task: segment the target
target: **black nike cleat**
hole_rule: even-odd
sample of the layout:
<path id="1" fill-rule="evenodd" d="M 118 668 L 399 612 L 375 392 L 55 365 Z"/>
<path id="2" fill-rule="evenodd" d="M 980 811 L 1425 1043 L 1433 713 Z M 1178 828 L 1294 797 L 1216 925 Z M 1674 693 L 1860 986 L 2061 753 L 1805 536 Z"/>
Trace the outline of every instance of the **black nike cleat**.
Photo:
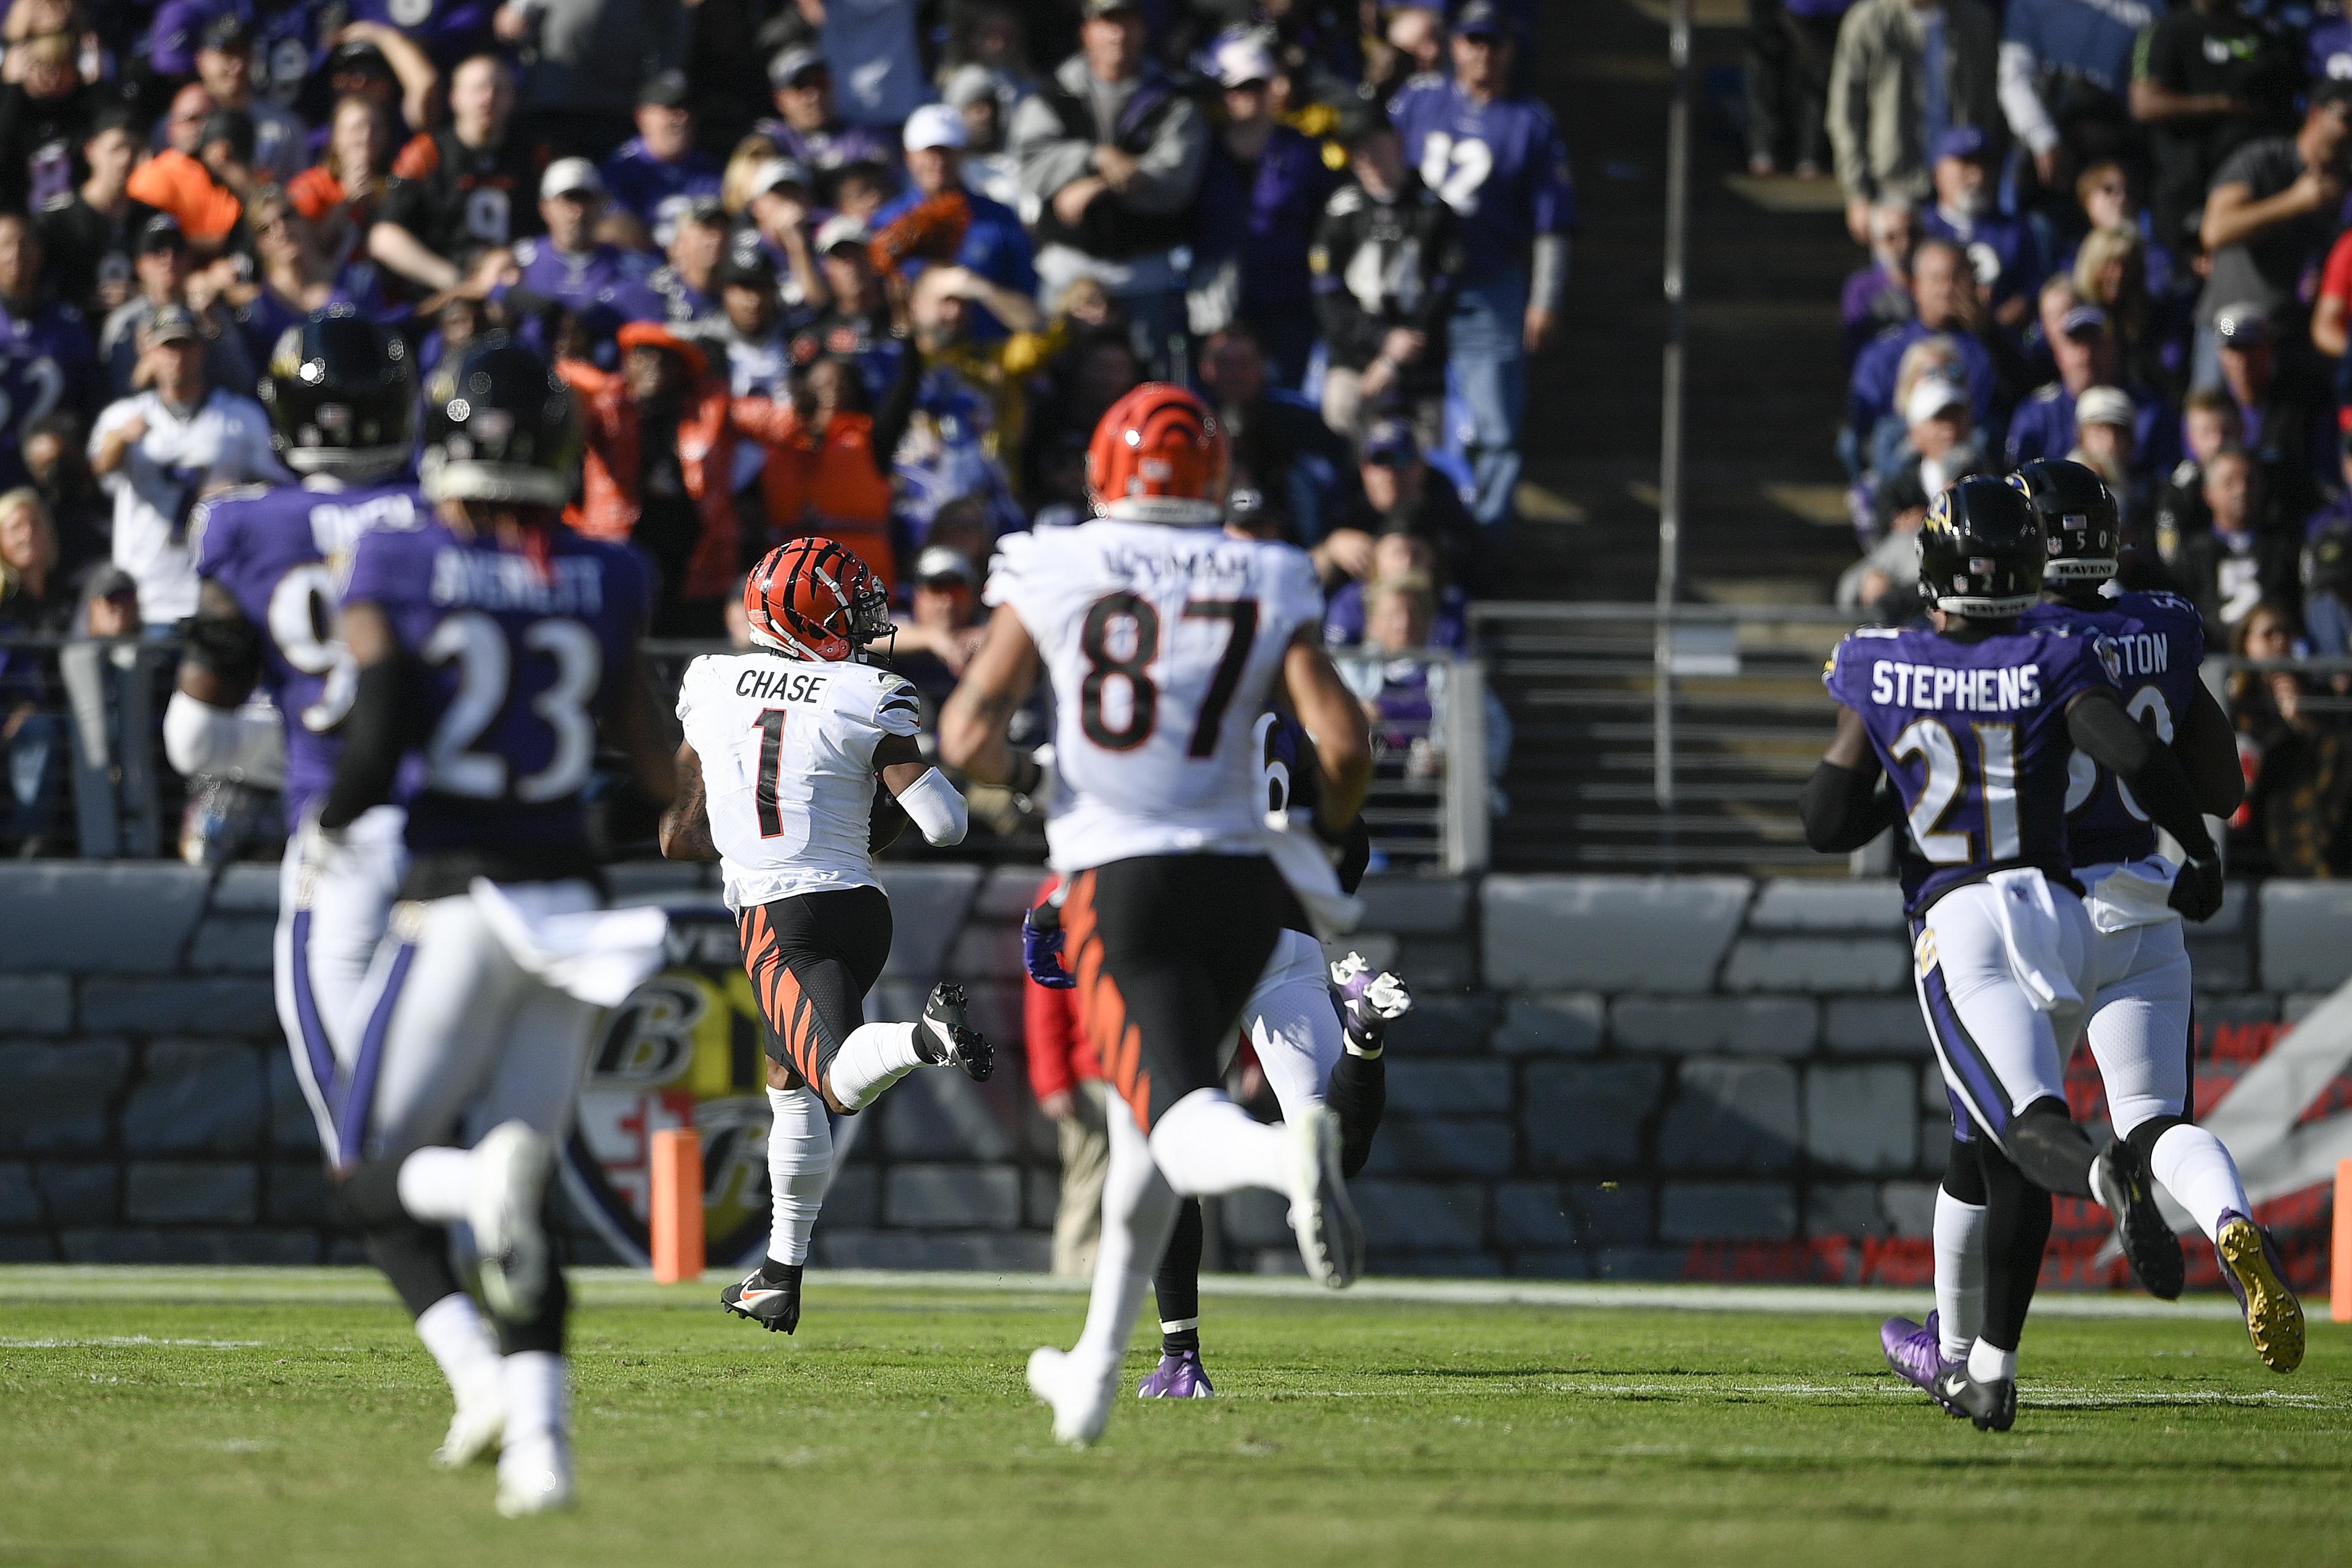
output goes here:
<path id="1" fill-rule="evenodd" d="M 2095 1157 L 2091 1169 L 2092 1185 L 2099 1201 L 2109 1210 L 2118 1245 L 2141 1285 L 2160 1301 L 2177 1301 L 2185 1285 L 2185 1262 L 2179 1239 L 2164 1218 L 2156 1199 L 2154 1182 L 2144 1154 L 2119 1138 Z"/>
<path id="2" fill-rule="evenodd" d="M 1970 1377 L 1965 1361 L 1948 1364 L 1938 1374 L 1929 1393 L 1953 1413 L 1967 1416 L 1979 1430 L 2009 1431 L 2014 1424 L 2017 1407 L 2017 1389 L 2013 1377 L 1980 1382 Z"/>
<path id="3" fill-rule="evenodd" d="M 955 1065 L 974 1082 L 987 1082 L 994 1069 L 994 1049 L 981 1032 L 968 1025 L 966 1012 L 966 995 L 961 985 L 944 981 L 936 985 L 926 1004 L 917 1032 L 918 1051 L 929 1065 Z"/>
<path id="4" fill-rule="evenodd" d="M 744 1280 L 722 1290 L 721 1301 L 726 1311 L 759 1323 L 772 1332 L 793 1333 L 801 1317 L 801 1291 L 803 1265 L 782 1265 L 782 1278 L 772 1278 L 765 1264 Z"/>

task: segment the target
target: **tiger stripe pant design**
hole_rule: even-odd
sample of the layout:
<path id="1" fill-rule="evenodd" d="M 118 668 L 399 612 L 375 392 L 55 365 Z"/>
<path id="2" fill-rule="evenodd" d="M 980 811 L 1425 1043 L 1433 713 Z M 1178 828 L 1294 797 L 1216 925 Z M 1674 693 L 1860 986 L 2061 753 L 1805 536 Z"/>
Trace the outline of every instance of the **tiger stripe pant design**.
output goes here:
<path id="1" fill-rule="evenodd" d="M 1194 855 L 1135 857 L 1074 875 L 1063 912 L 1067 961 L 1076 980 L 1079 1020 L 1113 1084 L 1147 1134 L 1170 1107 L 1197 1090 L 1216 1085 L 1226 1047 L 1296 902 L 1270 861 L 1262 856 Z"/>
<path id="2" fill-rule="evenodd" d="M 893 922 L 887 898 L 877 886 L 801 894 L 740 911 L 739 927 L 745 967 L 766 1023 L 765 1052 L 812 1085 L 823 1086 L 834 1058 L 850 1033 L 864 1023 L 863 998 L 877 980 L 889 955 Z"/>

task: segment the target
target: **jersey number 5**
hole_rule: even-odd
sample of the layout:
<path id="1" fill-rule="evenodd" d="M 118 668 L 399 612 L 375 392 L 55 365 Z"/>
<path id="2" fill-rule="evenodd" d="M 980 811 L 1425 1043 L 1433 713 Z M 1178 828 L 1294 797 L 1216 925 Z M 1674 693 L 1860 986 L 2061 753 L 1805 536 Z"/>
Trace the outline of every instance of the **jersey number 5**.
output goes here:
<path id="1" fill-rule="evenodd" d="M 1919 758 L 1926 762 L 1926 778 L 1907 816 L 1911 834 L 1921 854 L 1932 863 L 1948 865 L 2014 859 L 2021 853 L 2015 759 L 2016 726 L 2008 724 L 1972 725 L 1979 755 L 1977 775 L 1981 789 L 1988 841 L 1979 846 L 1972 832 L 1945 828 L 1969 785 L 1969 764 L 1952 730 L 1937 718 L 1922 717 L 1906 727 L 1889 747 L 1891 756 L 1903 761 Z"/>
<path id="2" fill-rule="evenodd" d="M 1106 749 L 1125 752 L 1145 744 L 1156 727 L 1159 692 L 1150 670 L 1160 654 L 1160 624 L 1158 611 L 1149 601 L 1129 591 L 1107 594 L 1089 608 L 1082 627 L 1081 646 L 1090 667 L 1081 685 L 1081 726 L 1087 739 Z M 1246 667 L 1257 632 L 1258 604 L 1253 600 L 1192 600 L 1181 611 L 1182 618 L 1227 621 L 1228 634 L 1185 751 L 1188 757 L 1201 758 L 1213 755 L 1223 719 Z M 1113 676 L 1127 683 L 1129 697 L 1125 721 L 1114 727 L 1105 714 L 1104 695 Z M 1115 632 L 1118 643 L 1130 651 L 1122 654 L 1113 647 Z"/>

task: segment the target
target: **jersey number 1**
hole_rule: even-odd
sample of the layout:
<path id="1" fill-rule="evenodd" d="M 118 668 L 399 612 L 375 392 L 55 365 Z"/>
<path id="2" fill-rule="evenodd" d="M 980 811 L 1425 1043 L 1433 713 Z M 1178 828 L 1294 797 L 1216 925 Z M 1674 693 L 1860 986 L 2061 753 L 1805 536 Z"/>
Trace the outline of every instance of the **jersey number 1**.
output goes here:
<path id="1" fill-rule="evenodd" d="M 1090 665 L 1081 687 L 1081 724 L 1087 739 L 1108 750 L 1130 750 L 1147 742 L 1156 727 L 1158 691 L 1150 672 L 1160 653 L 1160 615 L 1150 601 L 1122 591 L 1106 596 L 1089 608 L 1082 628 L 1081 648 Z M 1187 746 L 1186 756 L 1198 758 L 1213 756 L 1223 717 L 1236 691 L 1253 649 L 1259 609 L 1255 600 L 1192 600 L 1184 605 L 1182 618 L 1224 620 L 1230 624 L 1227 638 Z M 1109 679 L 1122 677 L 1129 687 L 1129 711 L 1124 723 L 1114 727 L 1105 716 L 1103 696 Z M 1124 621 L 1131 628 L 1130 653 L 1121 655 L 1111 647 L 1112 628 Z"/>
<path id="2" fill-rule="evenodd" d="M 758 825 L 763 839 L 781 837 L 785 832 L 778 798 L 778 783 L 782 761 L 782 747 L 789 709 L 769 708 L 761 711 L 754 726 L 761 732 L 755 793 Z"/>

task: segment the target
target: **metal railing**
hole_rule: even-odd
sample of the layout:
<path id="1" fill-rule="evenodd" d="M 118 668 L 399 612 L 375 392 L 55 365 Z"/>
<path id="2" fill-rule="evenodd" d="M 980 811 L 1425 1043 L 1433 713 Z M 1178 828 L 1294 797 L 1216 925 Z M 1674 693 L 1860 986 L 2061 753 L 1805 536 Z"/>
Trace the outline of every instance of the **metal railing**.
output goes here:
<path id="1" fill-rule="evenodd" d="M 1513 804 L 1508 831 L 1498 840 L 1494 862 L 1506 870 L 1843 870 L 1804 846 L 1792 802 L 1831 733 L 1819 676 L 1827 653 L 1862 618 L 1830 607 L 1694 605 L 1496 602 L 1472 606 L 1473 623 L 1490 681 L 1515 726 L 1517 744 L 1501 784 Z"/>
<path id="2" fill-rule="evenodd" d="M 131 638 L 100 639 L 0 632 L 0 854 L 79 854 L 86 858 L 151 858 L 173 852 L 182 789 L 161 757 L 161 711 L 180 653 L 176 643 Z"/>
<path id="3" fill-rule="evenodd" d="M 1471 617 L 1489 681 L 1507 711 L 1518 742 L 1500 783 L 1513 808 L 1493 860 L 1503 870 L 1737 871 L 1754 874 L 1847 874 L 1847 859 L 1817 854 L 1804 844 L 1794 801 L 1831 737 L 1833 713 L 1820 679 L 1834 643 L 1865 617 L 1830 606 L 1676 605 L 1664 616 L 1650 603 L 1492 603 L 1474 604 Z M 2299 659 L 2263 664 L 2217 656 L 2207 659 L 2201 674 L 2226 704 L 2228 676 L 2237 670 L 2300 675 L 2300 710 L 2317 725 L 2352 726 L 2352 658 Z"/>
<path id="4" fill-rule="evenodd" d="M 94 859 L 170 857 L 180 852 L 180 815 L 189 789 L 163 759 L 160 720 L 182 649 L 177 640 L 102 640 L 0 632 L 0 857 L 23 852 Z M 1486 864 L 1494 779 L 1508 742 L 1508 723 L 1488 694 L 1483 664 L 1432 652 L 1389 655 L 1343 652 L 1339 656 L 1361 700 L 1385 712 L 1375 727 L 1376 774 L 1365 811 L 1381 863 L 1393 870 L 1475 871 Z M 1042 822 L 1019 811 L 1007 791 L 971 789 L 978 831 L 954 851 L 936 852 L 905 834 L 892 854 L 1034 862 L 1045 855 Z M 725 643 L 657 641 L 644 645 L 656 700 L 670 707 L 687 664 L 701 653 L 733 651 Z M 599 816 L 615 855 L 651 854 L 650 823 Z M 263 809 L 229 839 L 226 852 L 266 853 L 275 810 Z M 1041 703 L 1021 741 L 1028 745 L 1050 734 L 1050 716 Z M 626 771 L 614 758 L 607 771 L 616 779 Z"/>

